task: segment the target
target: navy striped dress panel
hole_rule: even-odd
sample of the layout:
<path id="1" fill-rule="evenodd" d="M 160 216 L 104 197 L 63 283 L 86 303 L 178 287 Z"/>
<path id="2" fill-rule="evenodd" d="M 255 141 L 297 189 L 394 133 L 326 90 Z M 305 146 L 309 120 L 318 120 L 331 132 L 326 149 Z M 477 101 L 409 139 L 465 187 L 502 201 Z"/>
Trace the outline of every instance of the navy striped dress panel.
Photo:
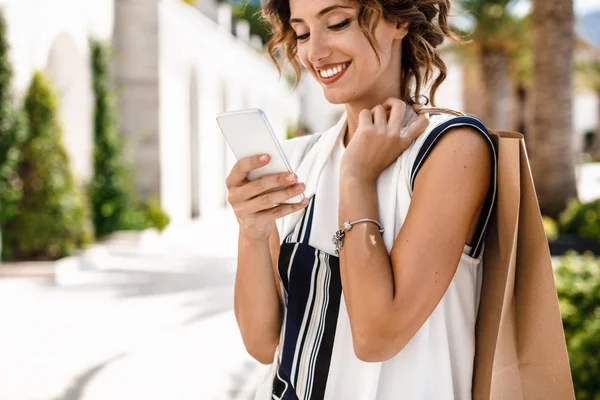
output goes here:
<path id="1" fill-rule="evenodd" d="M 281 360 L 273 384 L 273 399 L 299 399 L 298 393 L 303 393 L 302 400 L 313 400 L 322 399 L 324 395 L 330 366 L 342 292 L 339 265 L 339 258 L 308 245 L 312 227 L 314 208 L 314 196 L 310 204 L 305 210 L 305 214 L 297 226 L 281 245 L 278 268 L 281 281 L 286 289 L 287 293 Z M 293 240 L 303 239 L 300 243 Z"/>
<path id="2" fill-rule="evenodd" d="M 484 124 L 477 118 L 470 116 L 463 116 L 452 118 L 440 124 L 434 128 L 425 140 L 418 153 L 412 168 L 410 175 L 410 189 L 413 190 L 415 179 L 424 162 L 439 138 L 447 131 L 452 128 L 461 127 L 470 127 L 474 128 L 486 138 L 493 155 L 492 160 L 492 181 L 484 202 L 482 213 L 477 225 L 474 238 L 477 238 L 469 254 L 471 257 L 478 258 L 483 247 L 485 233 L 492 211 L 495 202 L 497 190 L 497 154 L 492 138 Z"/>
<path id="3" fill-rule="evenodd" d="M 324 397 L 328 375 L 330 367 L 334 341 L 341 300 L 342 292 L 341 280 L 339 264 L 339 258 L 335 256 L 331 256 L 327 255 L 329 259 L 329 266 L 331 270 L 331 278 L 329 290 L 330 292 L 330 301 L 326 308 L 326 315 L 324 319 L 324 328 L 323 337 L 316 358 L 313 386 L 313 392 L 310 400 L 319 400 Z"/>
<path id="4" fill-rule="evenodd" d="M 289 383 L 290 379 L 288 375 L 283 370 L 279 369 L 276 373 L 273 383 L 272 400 L 299 400 L 295 392 L 291 387 Z"/>

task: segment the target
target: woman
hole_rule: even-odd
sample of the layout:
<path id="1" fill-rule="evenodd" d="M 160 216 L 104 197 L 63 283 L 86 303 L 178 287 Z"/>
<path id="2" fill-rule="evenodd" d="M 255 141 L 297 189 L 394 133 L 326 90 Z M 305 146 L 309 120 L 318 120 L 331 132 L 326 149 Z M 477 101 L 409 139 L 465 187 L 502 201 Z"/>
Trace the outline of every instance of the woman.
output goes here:
<path id="1" fill-rule="evenodd" d="M 284 150 L 304 182 L 299 182 L 296 174 L 271 175 L 249 183 L 247 173 L 268 163 L 268 157 L 257 156 L 238 161 L 227 179 L 229 199 L 239 222 L 239 259 L 235 287 L 235 315 L 248 353 L 272 369 L 259 388 L 256 399 L 386 399 L 430 400 L 470 398 L 475 339 L 474 328 L 478 304 L 483 235 L 495 191 L 491 145 L 484 126 L 473 117 L 417 116 L 415 99 L 422 95 L 423 85 L 435 69 L 441 71 L 430 89 L 431 100 L 445 76 L 445 65 L 434 49 L 449 33 L 447 23 L 450 0 L 268 0 L 262 9 L 274 32 L 268 47 L 272 55 L 281 50 L 299 73 L 299 61 L 321 85 L 328 102 L 345 105 L 345 115 L 310 148 L 307 137 L 284 142 Z M 288 205 L 280 203 L 304 191 L 307 198 L 301 204 Z"/>

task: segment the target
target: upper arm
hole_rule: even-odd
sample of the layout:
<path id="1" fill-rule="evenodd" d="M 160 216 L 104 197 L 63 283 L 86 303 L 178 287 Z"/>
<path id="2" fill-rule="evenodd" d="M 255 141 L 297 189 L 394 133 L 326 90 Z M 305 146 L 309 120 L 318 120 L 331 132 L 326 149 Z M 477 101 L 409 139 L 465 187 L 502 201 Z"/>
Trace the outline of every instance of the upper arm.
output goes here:
<path id="1" fill-rule="evenodd" d="M 472 127 L 451 128 L 441 136 L 422 165 L 414 181 L 414 189 L 408 213 L 390 254 L 396 289 L 394 305 L 401 309 L 394 310 L 396 315 L 403 315 L 406 324 L 402 327 L 405 339 L 409 340 L 432 313 L 446 291 L 456 271 L 474 217 L 485 199 L 491 182 L 492 156 L 488 139 Z"/>
<path id="2" fill-rule="evenodd" d="M 279 256 L 280 250 L 280 240 L 276 224 L 274 221 L 272 224 L 272 231 L 269 237 L 269 245 L 270 251 L 275 282 L 280 301 L 282 305 L 285 305 L 279 282 L 278 263 Z"/>

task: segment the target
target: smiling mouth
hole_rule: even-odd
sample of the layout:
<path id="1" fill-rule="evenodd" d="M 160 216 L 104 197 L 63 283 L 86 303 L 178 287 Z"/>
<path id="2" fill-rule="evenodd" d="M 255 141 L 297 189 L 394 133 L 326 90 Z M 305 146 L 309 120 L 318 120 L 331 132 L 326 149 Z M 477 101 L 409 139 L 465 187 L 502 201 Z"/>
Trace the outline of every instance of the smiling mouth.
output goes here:
<path id="1" fill-rule="evenodd" d="M 351 63 L 352 62 L 349 62 L 342 64 L 332 68 L 322 70 L 318 70 L 318 73 L 321 78 L 325 79 L 329 79 L 334 77 L 338 75 L 343 71 L 348 68 L 348 67 Z"/>

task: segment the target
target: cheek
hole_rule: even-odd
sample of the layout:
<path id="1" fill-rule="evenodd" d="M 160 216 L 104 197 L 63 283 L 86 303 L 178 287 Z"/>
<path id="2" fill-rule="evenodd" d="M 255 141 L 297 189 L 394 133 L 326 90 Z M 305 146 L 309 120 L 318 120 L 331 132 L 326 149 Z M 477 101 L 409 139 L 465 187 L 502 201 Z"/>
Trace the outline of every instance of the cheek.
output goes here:
<path id="1" fill-rule="evenodd" d="M 298 44 L 297 52 L 297 56 L 300 62 L 306 69 L 310 69 L 310 66 L 308 60 L 307 52 L 304 47 L 305 46 L 299 45 Z"/>

